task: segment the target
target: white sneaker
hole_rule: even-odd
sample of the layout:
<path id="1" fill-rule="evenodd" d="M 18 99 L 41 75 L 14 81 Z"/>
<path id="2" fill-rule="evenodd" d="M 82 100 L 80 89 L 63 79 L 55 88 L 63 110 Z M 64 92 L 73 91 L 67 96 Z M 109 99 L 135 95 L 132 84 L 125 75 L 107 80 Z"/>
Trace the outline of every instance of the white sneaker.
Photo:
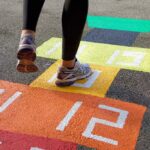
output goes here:
<path id="1" fill-rule="evenodd" d="M 87 64 L 80 64 L 79 61 L 76 61 L 75 65 L 73 69 L 69 69 L 65 67 L 62 67 L 64 66 L 59 67 L 57 75 L 57 79 L 55 83 L 58 86 L 69 86 L 73 84 L 74 82 L 75 84 L 75 81 L 89 77 L 92 73 L 92 71 L 89 65 Z"/>

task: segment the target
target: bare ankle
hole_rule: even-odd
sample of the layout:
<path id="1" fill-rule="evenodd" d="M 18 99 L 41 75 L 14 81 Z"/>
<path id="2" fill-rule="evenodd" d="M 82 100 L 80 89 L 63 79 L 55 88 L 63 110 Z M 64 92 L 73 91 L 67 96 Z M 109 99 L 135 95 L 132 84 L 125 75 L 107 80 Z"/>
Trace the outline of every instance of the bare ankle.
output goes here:
<path id="1" fill-rule="evenodd" d="M 21 36 L 26 35 L 33 35 L 31 36 L 35 38 L 35 32 L 31 30 L 28 30 L 24 29 L 23 31 L 22 29 Z"/>
<path id="2" fill-rule="evenodd" d="M 72 59 L 74 60 L 63 60 L 62 62 L 62 66 L 69 68 L 73 68 L 75 65 L 75 60 L 77 59 Z"/>

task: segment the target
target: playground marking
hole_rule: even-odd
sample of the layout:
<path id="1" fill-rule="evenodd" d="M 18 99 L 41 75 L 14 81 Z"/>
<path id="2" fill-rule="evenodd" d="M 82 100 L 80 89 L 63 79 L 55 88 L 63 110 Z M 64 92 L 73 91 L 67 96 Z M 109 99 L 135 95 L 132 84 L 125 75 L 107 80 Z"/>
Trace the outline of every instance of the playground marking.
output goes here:
<path id="1" fill-rule="evenodd" d="M 80 49 L 78 53 L 77 54 L 77 58 L 82 62 L 99 65 L 106 66 L 111 66 L 119 68 L 128 69 L 146 72 L 150 72 L 150 49 L 133 47 L 122 46 L 106 44 L 94 43 L 90 42 L 86 42 L 82 41 L 79 48 Z M 56 47 L 57 43 L 60 43 L 62 39 L 58 38 L 52 38 L 39 47 L 37 52 L 38 56 L 54 59 L 60 59 L 61 57 L 61 47 L 58 48 L 54 51 L 49 55 L 47 55 L 47 50 L 51 48 Z"/>
<path id="2" fill-rule="evenodd" d="M 1 139 L 5 142 L 1 143 L 0 148 L 2 150 L 35 150 L 68 150 L 77 150 L 77 144 L 76 144 L 69 142 L 64 142 L 60 140 L 53 139 L 41 137 L 29 135 L 16 133 L 15 132 L 1 131 L 0 132 L 0 139 Z"/>
<path id="3" fill-rule="evenodd" d="M 131 18 L 121 18 L 117 17 L 101 16 L 88 16 L 87 19 L 88 26 L 91 28 L 100 28 L 105 29 L 122 30 L 126 31 L 141 32 L 150 32 L 150 20 L 135 19 Z"/>
<path id="4" fill-rule="evenodd" d="M 37 147 L 31 147 L 30 150 L 45 150 Z"/>
<path id="5" fill-rule="evenodd" d="M 7 109 L 14 101 L 18 100 L 18 99 L 22 94 L 22 92 L 18 91 L 13 92 L 8 90 L 8 91 L 0 87 L 0 113 L 1 113 Z"/>
<path id="6" fill-rule="evenodd" d="M 39 88 L 34 88 L 26 86 L 19 84 L 10 83 L 5 81 L 0 81 L 0 88 L 7 90 L 12 90 L 16 89 L 16 91 L 25 87 L 25 90 L 17 103 L 15 100 L 14 104 L 5 111 L 0 114 L 0 130 L 10 131 L 29 135 L 58 139 L 71 142 L 76 143 L 90 147 L 96 148 L 98 150 L 102 149 L 105 150 L 109 149 L 110 150 L 116 149 L 117 150 L 133 150 L 135 147 L 142 121 L 146 108 L 142 106 L 135 104 L 107 98 L 102 98 L 88 95 L 69 93 L 46 90 Z M 37 144 L 35 147 L 39 147 Z"/>
<path id="7" fill-rule="evenodd" d="M 56 72 L 61 62 L 60 60 L 59 60 L 48 68 L 45 72 L 34 81 L 30 84 L 30 86 L 35 87 L 39 87 L 43 88 L 48 89 L 59 91 L 68 92 L 79 93 L 92 95 L 97 96 L 104 97 L 106 93 L 112 82 L 116 76 L 118 74 L 119 70 L 118 68 L 106 67 L 91 65 L 92 70 L 93 68 L 93 73 L 90 77 L 86 79 L 80 80 L 76 82 L 71 86 L 62 88 L 56 86 L 55 84 L 56 76 Z"/>
<path id="8" fill-rule="evenodd" d="M 132 46 L 139 34 L 138 32 L 121 31 L 117 30 L 101 29 L 93 28 L 95 29 L 90 30 L 89 34 L 88 32 L 87 34 L 83 39 L 83 41 L 88 41 L 100 43 L 104 43 L 118 45 L 128 46 Z"/>

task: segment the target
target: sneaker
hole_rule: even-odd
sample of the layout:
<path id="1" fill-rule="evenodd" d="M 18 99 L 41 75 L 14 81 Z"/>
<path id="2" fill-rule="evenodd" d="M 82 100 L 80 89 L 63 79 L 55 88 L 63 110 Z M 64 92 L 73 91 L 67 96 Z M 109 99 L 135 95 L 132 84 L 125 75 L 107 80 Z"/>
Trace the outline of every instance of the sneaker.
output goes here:
<path id="1" fill-rule="evenodd" d="M 35 53 L 36 49 L 35 42 L 34 38 L 30 35 L 25 35 L 21 37 L 18 50 L 17 57 L 18 58 L 17 69 L 20 72 L 25 72 L 27 73 L 32 72 L 36 72 L 38 69 L 36 65 L 35 66 L 34 62 L 36 58 L 36 51 Z"/>
<path id="2" fill-rule="evenodd" d="M 92 71 L 88 64 L 81 64 L 77 61 L 76 60 L 75 67 L 73 69 L 69 69 L 65 67 L 61 66 L 58 70 L 57 77 L 55 84 L 58 86 L 69 86 L 73 84 L 74 82 L 75 84 L 75 81 L 89 77 L 92 73 Z"/>

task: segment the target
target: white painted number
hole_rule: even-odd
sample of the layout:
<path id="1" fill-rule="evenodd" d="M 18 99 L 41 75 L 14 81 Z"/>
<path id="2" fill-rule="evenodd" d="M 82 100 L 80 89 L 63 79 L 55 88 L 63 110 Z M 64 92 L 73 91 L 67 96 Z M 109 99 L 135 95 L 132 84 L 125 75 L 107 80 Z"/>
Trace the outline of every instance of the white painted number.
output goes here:
<path id="1" fill-rule="evenodd" d="M 82 53 L 85 49 L 86 47 L 87 49 L 87 45 L 82 45 L 81 47 L 80 45 L 77 55 L 83 54 Z"/>
<path id="2" fill-rule="evenodd" d="M 91 139 L 103 142 L 114 145 L 118 145 L 118 141 L 116 140 L 115 140 L 101 136 L 93 134 L 92 135 L 92 130 L 93 132 L 95 126 L 97 123 L 112 127 L 117 128 L 118 128 L 122 129 L 124 126 L 128 115 L 128 111 L 123 110 L 116 108 L 105 105 L 101 105 L 97 106 L 101 109 L 102 109 L 114 112 L 119 113 L 119 114 L 118 118 L 116 122 L 113 122 L 102 119 L 92 117 L 92 118 L 89 122 L 85 130 L 81 135 L 87 138 L 91 138 Z M 71 119 L 79 109 L 81 107 L 82 103 L 83 102 L 80 101 L 76 102 L 65 117 L 60 123 L 55 130 L 64 131 L 68 124 Z"/>
<path id="3" fill-rule="evenodd" d="M 10 105 L 20 96 L 21 96 L 22 93 L 17 91 L 16 93 L 15 93 L 10 97 L 6 100 L 7 101 L 3 103 L 0 107 L 0 114 L 2 112 Z M 0 89 L 0 95 L 1 95 L 6 91 L 4 89 Z"/>
<path id="4" fill-rule="evenodd" d="M 122 56 L 126 57 L 130 57 L 134 59 L 133 60 L 132 62 L 122 62 L 124 61 L 117 62 L 114 64 L 119 65 L 127 66 L 131 67 L 129 66 L 134 67 L 139 67 L 139 66 L 143 60 L 145 56 L 145 53 L 143 52 L 138 52 L 128 51 L 124 51 L 122 55 L 120 53 L 122 52 L 118 50 L 117 51 L 116 50 L 107 62 L 107 64 L 111 64 L 110 65 L 114 63 L 115 59 L 120 56 L 121 57 Z"/>
<path id="5" fill-rule="evenodd" d="M 76 102 L 68 113 L 65 117 L 60 123 L 57 127 L 56 130 L 64 131 L 65 127 L 69 124 L 69 122 L 71 119 L 75 114 L 78 110 L 82 104 L 83 103 L 79 101 L 77 102 Z"/>
<path id="6" fill-rule="evenodd" d="M 111 107 L 104 105 L 99 105 L 99 108 L 114 112 L 116 112 L 120 113 L 118 119 L 116 123 L 109 121 L 101 119 L 95 118 L 93 117 L 90 121 L 85 131 L 84 131 L 82 135 L 88 138 L 89 138 L 100 141 L 114 145 L 118 145 L 118 141 L 104 137 L 92 134 L 92 132 L 94 128 L 96 123 L 102 124 L 108 126 L 110 126 L 116 128 L 123 128 L 126 120 L 127 118 L 128 112 L 123 110 L 118 109 L 113 107 Z"/>
<path id="7" fill-rule="evenodd" d="M 52 48 L 47 51 L 48 56 L 49 55 L 54 52 L 59 48 L 61 47 L 61 42 L 57 42 Z"/>

